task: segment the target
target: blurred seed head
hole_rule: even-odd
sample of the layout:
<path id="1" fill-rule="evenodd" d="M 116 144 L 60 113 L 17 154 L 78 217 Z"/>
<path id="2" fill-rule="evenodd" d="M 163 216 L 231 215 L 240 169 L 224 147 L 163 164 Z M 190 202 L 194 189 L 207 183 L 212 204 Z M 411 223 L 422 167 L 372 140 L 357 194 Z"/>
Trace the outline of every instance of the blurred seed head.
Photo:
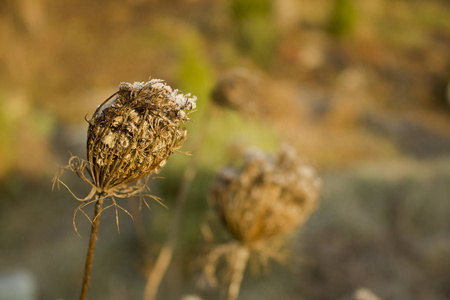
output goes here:
<path id="1" fill-rule="evenodd" d="M 159 79 L 153 79 L 147 82 L 121 83 L 117 92 L 98 107 L 89 121 L 87 148 L 88 161 L 93 183 L 99 191 L 107 191 L 128 184 L 146 176 L 153 172 L 157 173 L 172 153 L 181 147 L 188 134 L 182 124 L 188 120 L 188 113 L 196 107 L 196 97 L 179 93 Z"/>
<path id="2" fill-rule="evenodd" d="M 221 106 L 230 108 L 245 114 L 254 115 L 258 115 L 262 114 L 260 101 L 261 97 L 260 93 L 262 80 L 262 74 L 256 71 L 252 71 L 248 69 L 238 68 L 222 73 L 217 83 L 212 92 L 212 98 L 215 103 Z"/>
<path id="3" fill-rule="evenodd" d="M 276 157 L 272 159 L 261 152 L 254 150 L 248 153 L 244 165 L 239 169 L 232 167 L 225 168 L 219 172 L 216 180 L 211 189 L 211 194 L 220 215 L 227 228 L 238 241 L 251 248 L 274 238 L 283 236 L 291 232 L 303 224 L 317 207 L 321 182 L 314 169 L 297 156 L 294 150 L 286 145 L 283 145 Z"/>
<path id="4" fill-rule="evenodd" d="M 294 126 L 298 126 L 298 119 L 303 113 L 299 104 L 297 87 L 293 84 L 282 80 L 278 80 L 273 77 L 258 70 L 242 68 L 236 68 L 221 73 L 211 95 L 214 103 L 222 107 L 226 107 L 233 110 L 246 117 L 251 117 L 264 122 L 270 122 L 282 127 L 283 131 Z"/>

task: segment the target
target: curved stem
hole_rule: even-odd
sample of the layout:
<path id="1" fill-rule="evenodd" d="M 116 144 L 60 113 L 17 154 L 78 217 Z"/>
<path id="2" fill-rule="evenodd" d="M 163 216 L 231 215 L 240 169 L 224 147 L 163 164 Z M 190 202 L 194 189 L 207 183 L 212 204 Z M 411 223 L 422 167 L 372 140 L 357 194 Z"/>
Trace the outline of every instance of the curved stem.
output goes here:
<path id="1" fill-rule="evenodd" d="M 97 239 L 98 232 L 98 228 L 100 223 L 100 214 L 104 198 L 102 194 L 98 194 L 98 199 L 95 205 L 94 213 L 88 250 L 86 259 L 84 275 L 82 286 L 81 294 L 79 300 L 85 300 L 87 295 L 87 291 L 89 286 L 91 269 L 93 260 L 95 247 Z"/>
<path id="2" fill-rule="evenodd" d="M 233 268 L 230 284 L 228 288 L 227 300 L 236 300 L 238 297 L 245 270 L 249 256 L 250 252 L 245 246 L 240 246 L 242 247 L 237 248 L 234 254 L 235 255 L 232 268 Z"/>

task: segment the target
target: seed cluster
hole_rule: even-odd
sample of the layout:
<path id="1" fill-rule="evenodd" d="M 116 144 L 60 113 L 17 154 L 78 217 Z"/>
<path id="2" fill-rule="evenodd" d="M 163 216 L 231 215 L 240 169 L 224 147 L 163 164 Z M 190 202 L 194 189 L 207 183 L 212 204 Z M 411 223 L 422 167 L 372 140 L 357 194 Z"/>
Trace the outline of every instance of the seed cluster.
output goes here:
<path id="1" fill-rule="evenodd" d="M 265 95 L 261 95 L 261 86 L 266 83 L 263 82 L 261 73 L 239 68 L 223 73 L 220 77 L 217 84 L 212 91 L 212 100 L 219 105 L 233 109 L 245 114 L 254 115 L 262 115 L 263 113 L 261 102 Z"/>
<path id="2" fill-rule="evenodd" d="M 260 152 L 250 152 L 242 169 L 228 167 L 219 172 L 216 182 L 212 187 L 212 196 L 217 206 L 219 213 L 228 229 L 237 240 L 250 247 L 273 238 L 282 236 L 292 231 L 306 221 L 318 204 L 318 198 L 321 182 L 313 168 L 302 161 L 296 154 L 294 150 L 285 145 L 280 150 L 274 161 Z"/>
<path id="3" fill-rule="evenodd" d="M 188 120 L 187 114 L 196 107 L 196 97 L 179 93 L 178 90 L 173 90 L 161 80 L 154 79 L 147 82 L 121 83 L 117 92 L 98 107 L 89 121 L 87 148 L 89 167 L 94 184 L 99 191 L 110 191 L 135 181 L 148 175 L 153 172 L 157 173 L 160 167 L 164 165 L 167 159 L 175 150 L 179 149 L 186 138 L 186 129 L 181 125 Z"/>

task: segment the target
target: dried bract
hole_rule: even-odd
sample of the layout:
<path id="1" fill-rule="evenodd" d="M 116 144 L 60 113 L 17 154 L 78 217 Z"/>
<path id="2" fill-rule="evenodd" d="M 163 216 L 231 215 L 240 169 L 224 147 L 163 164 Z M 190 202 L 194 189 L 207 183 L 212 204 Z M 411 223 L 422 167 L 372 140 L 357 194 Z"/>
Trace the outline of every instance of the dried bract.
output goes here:
<path id="1" fill-rule="evenodd" d="M 228 229 L 238 241 L 250 248 L 275 238 L 290 233 L 305 222 L 318 205 L 318 198 L 321 182 L 313 168 L 302 161 L 290 147 L 283 146 L 274 161 L 259 151 L 249 153 L 244 165 L 241 169 L 229 167 L 222 170 L 219 174 L 215 183 L 212 187 L 212 196 L 217 206 L 219 214 Z"/>

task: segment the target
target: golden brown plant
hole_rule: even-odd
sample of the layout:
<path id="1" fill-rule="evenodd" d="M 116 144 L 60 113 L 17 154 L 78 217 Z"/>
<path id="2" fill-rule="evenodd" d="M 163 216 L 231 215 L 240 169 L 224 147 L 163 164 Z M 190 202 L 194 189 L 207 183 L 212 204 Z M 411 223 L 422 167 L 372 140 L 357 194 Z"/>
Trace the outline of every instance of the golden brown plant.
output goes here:
<path id="1" fill-rule="evenodd" d="M 293 149 L 284 146 L 279 153 L 275 161 L 268 159 L 263 153 L 257 152 L 250 153 L 242 169 L 228 168 L 224 169 L 219 173 L 216 181 L 212 188 L 213 196 L 219 212 L 227 228 L 237 240 L 250 247 L 254 245 L 288 233 L 303 223 L 317 206 L 318 202 L 318 193 L 320 182 L 313 168 L 307 165 L 297 157 Z"/>
<path id="2" fill-rule="evenodd" d="M 82 199 L 75 197 L 83 203 L 75 210 L 74 219 L 75 230 L 75 216 L 79 210 L 87 217 L 83 209 L 87 205 L 95 202 L 95 207 L 90 240 L 87 257 L 82 292 L 80 298 L 85 300 L 88 286 L 99 222 L 100 213 L 110 207 L 114 206 L 116 210 L 116 221 L 118 222 L 117 207 L 129 214 L 126 210 L 117 205 L 115 197 L 124 198 L 135 195 L 141 195 L 146 187 L 146 181 L 151 173 L 157 173 L 172 153 L 181 147 L 187 135 L 183 123 L 189 120 L 187 114 L 196 107 L 196 97 L 179 93 L 159 79 L 153 79 L 147 82 L 121 83 L 118 91 L 100 105 L 89 120 L 87 147 L 87 161 L 75 156 L 70 157 L 68 166 L 62 169 L 55 179 L 56 184 L 60 183 L 67 187 L 60 179 L 64 170 L 70 170 L 83 180 L 91 185 L 92 189 L 88 196 Z M 106 198 L 112 199 L 112 204 L 102 209 L 103 202 Z"/>
<path id="3" fill-rule="evenodd" d="M 243 167 L 239 169 L 228 167 L 219 172 L 216 180 L 211 189 L 211 195 L 223 222 L 236 241 L 216 248 L 209 256 L 206 270 L 209 275 L 215 272 L 215 266 L 220 256 L 225 255 L 231 267 L 230 284 L 228 290 L 228 300 L 236 299 L 239 293 L 240 286 L 247 261 L 252 251 L 265 258 L 280 258 L 280 239 L 301 226 L 316 208 L 318 204 L 318 198 L 321 182 L 314 169 L 297 156 L 294 150 L 284 145 L 274 160 L 257 151 L 250 152 Z"/>
<path id="4" fill-rule="evenodd" d="M 113 102 L 107 102 L 100 106 L 89 121 L 88 140 L 88 158 L 94 185 L 101 190 L 111 192 L 120 191 L 121 187 L 144 177 L 153 172 L 157 172 L 165 163 L 167 158 L 181 146 L 186 137 L 186 129 L 179 125 L 188 120 L 185 110 L 190 110 L 195 107 L 195 102 L 191 99 L 172 90 L 160 80 L 153 80 L 146 83 L 136 83 L 132 84 L 124 83 L 120 85 L 118 95 Z"/>

